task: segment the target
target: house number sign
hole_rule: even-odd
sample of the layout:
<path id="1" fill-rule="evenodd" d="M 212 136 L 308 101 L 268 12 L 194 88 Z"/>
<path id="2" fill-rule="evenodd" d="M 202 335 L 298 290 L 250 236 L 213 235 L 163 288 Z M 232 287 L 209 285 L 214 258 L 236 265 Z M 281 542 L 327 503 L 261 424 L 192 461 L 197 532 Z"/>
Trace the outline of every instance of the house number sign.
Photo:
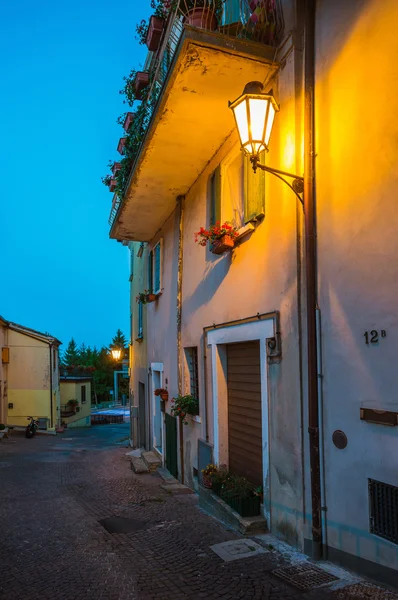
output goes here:
<path id="1" fill-rule="evenodd" d="M 370 330 L 372 331 L 368 331 L 364 332 L 365 344 L 369 345 L 370 344 L 377 344 L 380 340 L 380 338 L 385 338 L 387 334 L 386 330 Z"/>

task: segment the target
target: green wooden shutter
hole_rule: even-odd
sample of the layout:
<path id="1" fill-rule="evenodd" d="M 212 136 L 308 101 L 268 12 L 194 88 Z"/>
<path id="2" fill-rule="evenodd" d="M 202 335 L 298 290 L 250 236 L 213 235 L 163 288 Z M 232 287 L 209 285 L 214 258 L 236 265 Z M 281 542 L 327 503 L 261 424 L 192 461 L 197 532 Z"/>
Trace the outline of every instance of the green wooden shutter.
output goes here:
<path id="1" fill-rule="evenodd" d="M 265 215 L 265 172 L 258 169 L 255 174 L 254 172 L 249 157 L 245 157 L 244 162 L 244 219 L 245 223 Z M 265 163 L 265 152 L 260 154 L 260 162 Z"/>
<path id="2" fill-rule="evenodd" d="M 141 302 L 139 302 L 138 305 L 138 333 L 137 337 L 138 339 L 142 339 L 143 337 L 143 306 Z"/>
<path id="3" fill-rule="evenodd" d="M 160 291 L 161 287 L 161 243 L 159 242 L 156 246 L 154 250 L 154 290 L 152 290 L 156 293 Z"/>
<path id="4" fill-rule="evenodd" d="M 210 181 L 210 226 L 214 225 L 221 220 L 221 169 L 219 165 L 215 170 L 211 176 Z"/>
<path id="5" fill-rule="evenodd" d="M 151 251 L 148 256 L 148 288 L 149 292 L 153 292 L 153 252 Z"/>

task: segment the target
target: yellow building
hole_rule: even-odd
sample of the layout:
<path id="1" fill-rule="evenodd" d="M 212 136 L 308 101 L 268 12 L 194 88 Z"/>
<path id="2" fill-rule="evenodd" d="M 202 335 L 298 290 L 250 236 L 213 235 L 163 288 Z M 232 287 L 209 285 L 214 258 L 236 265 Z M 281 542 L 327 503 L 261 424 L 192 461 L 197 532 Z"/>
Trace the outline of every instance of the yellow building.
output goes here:
<path id="1" fill-rule="evenodd" d="M 60 380 L 61 416 L 61 425 L 69 428 L 86 427 L 91 425 L 91 377 L 86 377 L 62 376 Z"/>
<path id="2" fill-rule="evenodd" d="M 17 324 L 0 319 L 0 340 L 2 347 L 2 361 L 0 375 L 0 421 L 11 427 L 25 427 L 28 423 L 28 417 L 31 416 L 39 420 L 39 429 L 55 432 L 59 417 L 60 398 L 59 385 L 59 349 L 60 341 L 51 336 Z"/>

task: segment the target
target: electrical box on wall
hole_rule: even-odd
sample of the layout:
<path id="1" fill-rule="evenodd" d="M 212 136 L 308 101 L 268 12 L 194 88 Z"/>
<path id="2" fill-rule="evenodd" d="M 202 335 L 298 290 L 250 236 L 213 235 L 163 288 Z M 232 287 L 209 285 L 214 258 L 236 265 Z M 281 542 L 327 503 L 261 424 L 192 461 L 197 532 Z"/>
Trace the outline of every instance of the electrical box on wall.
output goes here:
<path id="1" fill-rule="evenodd" d="M 7 347 L 3 347 L 2 350 L 2 363 L 4 364 L 8 364 L 9 362 L 9 348 Z"/>

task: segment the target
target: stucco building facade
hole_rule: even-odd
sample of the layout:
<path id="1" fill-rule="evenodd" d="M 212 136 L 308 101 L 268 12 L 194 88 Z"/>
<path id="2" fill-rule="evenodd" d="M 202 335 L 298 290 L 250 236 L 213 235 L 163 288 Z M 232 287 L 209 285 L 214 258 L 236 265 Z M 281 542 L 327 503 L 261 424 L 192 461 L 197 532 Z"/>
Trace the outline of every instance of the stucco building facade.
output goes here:
<path id="1" fill-rule="evenodd" d="M 273 46 L 237 35 L 226 24 L 216 32 L 184 24 L 151 117 L 124 196 L 111 220 L 111 238 L 129 240 L 134 262 L 134 293 L 156 287 L 157 299 L 145 306 L 144 341 L 137 343 L 133 326 L 131 357 L 131 389 L 136 399 L 140 383 L 145 385 L 145 444 L 165 458 L 165 420 L 153 392 L 156 387 L 167 387 L 170 397 L 192 390 L 192 363 L 196 368 L 200 413 L 185 426 L 177 449 L 179 476 L 192 488 L 201 465 L 198 449 L 202 443 L 211 448 L 214 460 L 261 478 L 264 489 L 264 511 L 271 531 L 298 547 L 317 552 L 391 582 L 398 568 L 398 532 L 391 523 L 398 521 L 397 426 L 396 370 L 393 363 L 397 328 L 396 294 L 397 214 L 395 206 L 396 160 L 396 67 L 398 5 L 390 0 L 381 5 L 374 0 L 296 2 L 275 2 L 283 17 L 278 39 Z M 271 90 L 280 108 L 273 129 L 266 164 L 304 177 L 304 205 L 277 177 L 259 172 L 254 175 L 244 160 L 228 102 L 238 97 L 247 82 L 256 80 Z M 195 243 L 194 232 L 210 226 L 213 216 L 236 223 L 240 236 L 232 251 L 217 255 Z M 314 350 L 319 447 L 318 530 L 314 532 L 314 481 L 311 477 L 309 393 L 311 385 L 307 358 Z M 308 195 L 314 197 L 316 303 L 308 302 Z M 158 57 L 160 61 L 174 34 L 173 24 L 167 22 Z M 316 325 L 315 342 L 308 353 L 308 312 Z M 132 323 L 136 318 L 139 303 L 132 300 Z M 314 85 L 309 84 L 310 61 L 314 64 Z M 378 83 L 368 81 L 371 72 Z M 377 97 L 388 101 L 370 103 Z M 242 427 L 235 427 L 240 414 Z"/>
<path id="2" fill-rule="evenodd" d="M 3 320 L 1 328 L 2 334 L 2 375 L 1 380 L 2 418 L 4 423 L 11 427 L 25 427 L 28 423 L 27 417 L 31 416 L 39 420 L 39 428 L 54 432 L 59 422 L 60 414 L 59 357 L 59 347 L 61 342 L 54 337 L 20 325 Z"/>

